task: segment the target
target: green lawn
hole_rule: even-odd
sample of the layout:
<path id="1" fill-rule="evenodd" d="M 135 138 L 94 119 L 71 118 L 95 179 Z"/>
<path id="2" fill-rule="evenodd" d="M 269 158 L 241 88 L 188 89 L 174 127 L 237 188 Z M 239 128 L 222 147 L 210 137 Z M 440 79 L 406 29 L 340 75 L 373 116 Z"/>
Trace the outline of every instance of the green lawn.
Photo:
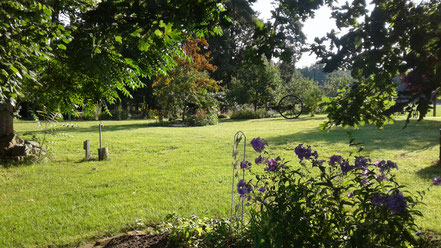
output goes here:
<path id="1" fill-rule="evenodd" d="M 197 127 L 154 127 L 151 120 L 127 121 L 104 121 L 103 145 L 109 148 L 111 160 L 101 162 L 95 161 L 84 162 L 83 140 L 90 139 L 94 158 L 98 147 L 98 122 L 72 122 L 78 127 L 61 129 L 55 139 L 54 159 L 46 163 L 9 168 L 0 168 L 0 247 L 21 247 L 75 245 L 94 239 L 137 228 L 140 219 L 145 223 L 161 221 L 168 213 L 174 212 L 187 217 L 193 214 L 200 216 L 228 217 L 231 186 L 231 157 L 233 136 L 238 129 L 244 131 L 249 139 L 259 136 L 268 140 L 271 148 L 276 153 L 294 160 L 293 148 L 299 143 L 311 144 L 323 158 L 335 154 L 346 155 L 355 149 L 348 146 L 347 129 L 336 128 L 327 133 L 319 130 L 318 125 L 325 120 L 323 116 L 313 118 L 302 116 L 296 120 L 287 120 L 279 118 L 242 121 L 224 121 L 215 126 Z M 365 127 L 353 132 L 353 137 L 367 148 L 361 154 L 375 159 L 390 159 L 398 162 L 399 169 L 397 173 L 399 181 L 408 184 L 412 191 L 427 189 L 433 176 L 441 176 L 441 168 L 435 166 L 439 153 L 439 133 L 441 117 L 430 117 L 420 123 L 412 122 L 406 129 L 402 130 L 404 123 L 402 119 L 380 131 L 373 127 Z M 440 207 L 441 191 L 440 186 L 427 193 L 421 209 L 425 215 L 424 219 L 418 219 L 418 224 L 423 228 L 441 232 L 439 221 L 441 217 Z M 21 135 L 30 136 L 30 132 L 37 130 L 36 123 L 17 121 L 14 128 Z M 256 153 L 248 147 L 248 158 L 253 159 Z"/>

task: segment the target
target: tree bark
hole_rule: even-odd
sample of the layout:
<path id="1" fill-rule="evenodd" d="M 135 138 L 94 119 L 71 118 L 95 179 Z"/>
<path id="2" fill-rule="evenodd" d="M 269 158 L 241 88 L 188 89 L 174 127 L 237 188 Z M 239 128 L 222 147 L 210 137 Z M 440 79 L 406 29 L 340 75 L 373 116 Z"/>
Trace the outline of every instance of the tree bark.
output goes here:
<path id="1" fill-rule="evenodd" d="M 7 103 L 0 104 L 0 139 L 6 136 L 8 136 L 14 133 L 13 124 L 13 107 L 9 102 L 5 102 Z"/>

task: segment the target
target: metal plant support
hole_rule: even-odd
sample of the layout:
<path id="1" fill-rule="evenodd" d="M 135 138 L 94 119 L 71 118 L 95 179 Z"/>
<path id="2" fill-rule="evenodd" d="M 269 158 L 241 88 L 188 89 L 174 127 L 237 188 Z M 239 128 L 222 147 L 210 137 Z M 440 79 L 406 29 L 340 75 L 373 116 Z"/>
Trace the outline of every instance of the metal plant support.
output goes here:
<path id="1" fill-rule="evenodd" d="M 235 191 L 235 177 L 240 178 L 240 169 L 237 169 L 238 162 L 237 160 L 237 156 L 239 153 L 239 146 L 242 140 L 243 142 L 243 157 L 242 162 L 246 161 L 245 160 L 246 154 L 246 135 L 242 131 L 238 131 L 234 136 L 233 143 L 234 141 L 233 148 L 233 163 L 232 188 L 231 212 L 231 224 L 230 228 L 239 221 L 239 217 L 237 215 L 240 209 L 240 219 L 241 237 L 242 239 L 243 229 L 243 215 L 244 199 L 243 196 L 235 206 L 235 197 L 234 199 Z M 245 180 L 245 170 L 242 170 L 242 180 Z"/>

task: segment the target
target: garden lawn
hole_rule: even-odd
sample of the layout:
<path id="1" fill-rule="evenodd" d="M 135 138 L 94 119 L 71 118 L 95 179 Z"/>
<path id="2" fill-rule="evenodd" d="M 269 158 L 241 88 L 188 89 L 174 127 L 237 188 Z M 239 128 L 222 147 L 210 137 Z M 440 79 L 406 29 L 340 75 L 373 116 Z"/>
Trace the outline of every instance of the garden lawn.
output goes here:
<path id="1" fill-rule="evenodd" d="M 158 127 L 153 120 L 121 121 L 105 121 L 103 131 L 103 146 L 109 147 L 110 161 L 84 161 L 83 140 L 90 139 L 92 155 L 97 158 L 98 142 L 98 121 L 82 122 L 71 122 L 75 127 L 62 127 L 63 123 L 58 123 L 59 128 L 58 135 L 50 138 L 54 141 L 53 159 L 45 163 L 0 169 L 0 247 L 75 246 L 94 239 L 111 235 L 124 231 L 143 227 L 142 223 L 160 222 L 167 214 L 174 212 L 183 217 L 192 216 L 227 217 L 230 210 L 232 146 L 234 133 L 240 130 L 245 132 L 249 140 L 258 136 L 268 140 L 273 153 L 297 162 L 292 149 L 300 143 L 309 144 L 318 151 L 321 158 L 327 158 L 334 154 L 346 156 L 357 149 L 348 145 L 347 129 L 336 128 L 328 132 L 319 131 L 318 126 L 326 119 L 322 116 L 312 117 L 302 116 L 296 120 L 286 120 L 281 118 L 240 121 L 222 121 L 219 125 L 200 127 Z M 408 185 L 411 192 L 428 189 L 434 176 L 441 176 L 441 168 L 435 165 L 439 155 L 439 144 L 441 117 L 430 117 L 421 122 L 412 121 L 403 131 L 404 119 L 399 120 L 380 131 L 373 127 L 366 127 L 352 131 L 353 137 L 366 148 L 358 155 L 368 156 L 375 160 L 388 159 L 398 162 L 399 169 L 396 173 L 400 182 Z M 423 228 L 441 233 L 440 219 L 441 187 L 432 187 L 423 200 L 426 205 L 420 207 L 426 217 L 418 219 L 418 224 Z M 30 138 L 38 128 L 34 122 L 15 121 L 15 130 L 23 136 Z M 246 158 L 253 159 L 256 154 L 248 144 Z"/>

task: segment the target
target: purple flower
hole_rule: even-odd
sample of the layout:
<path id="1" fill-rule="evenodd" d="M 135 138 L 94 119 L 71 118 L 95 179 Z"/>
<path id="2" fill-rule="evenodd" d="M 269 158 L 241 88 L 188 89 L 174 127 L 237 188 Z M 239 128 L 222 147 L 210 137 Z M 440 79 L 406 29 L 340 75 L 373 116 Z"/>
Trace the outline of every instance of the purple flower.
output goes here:
<path id="1" fill-rule="evenodd" d="M 340 164 L 341 169 L 344 174 L 354 169 L 354 167 L 350 165 L 348 161 L 345 161 Z"/>
<path id="2" fill-rule="evenodd" d="M 387 199 L 387 195 L 376 193 L 375 193 L 372 198 L 372 202 L 374 206 L 381 206 L 381 207 L 385 205 Z"/>
<path id="3" fill-rule="evenodd" d="M 237 185 L 237 192 L 242 196 L 240 197 L 245 197 L 246 194 L 252 192 L 253 188 L 250 184 L 250 182 L 246 183 L 246 181 L 244 180 L 240 180 Z"/>
<path id="4" fill-rule="evenodd" d="M 441 177 L 437 177 L 433 178 L 432 183 L 433 181 L 433 185 L 437 186 L 441 185 Z"/>
<path id="5" fill-rule="evenodd" d="M 260 156 L 255 159 L 255 163 L 256 165 L 259 164 L 263 163 L 266 158 L 261 156 L 262 155 L 258 155 Z"/>
<path id="6" fill-rule="evenodd" d="M 251 166 L 252 164 L 250 162 L 246 161 L 242 161 L 240 164 L 241 169 L 245 170 L 246 168 Z"/>
<path id="7" fill-rule="evenodd" d="M 348 192 L 346 195 L 347 198 L 352 198 L 355 194 L 352 192 Z"/>
<path id="8" fill-rule="evenodd" d="M 407 204 L 407 202 L 401 192 L 397 192 L 399 193 L 395 193 L 387 197 L 387 205 L 386 203 L 387 208 L 391 211 L 392 214 L 398 214 L 406 210 Z"/>
<path id="9" fill-rule="evenodd" d="M 311 154 L 316 160 L 318 158 L 318 154 L 317 151 L 315 151 Z"/>
<path id="10" fill-rule="evenodd" d="M 374 164 L 375 166 L 379 168 L 381 173 L 382 173 L 387 170 L 394 169 L 398 169 L 397 164 L 389 160 L 387 161 L 383 160 L 381 161 L 376 161 Z"/>
<path id="11" fill-rule="evenodd" d="M 314 157 L 316 159 L 318 158 L 318 154 L 315 150 L 314 153 L 311 148 L 311 146 L 307 145 L 307 147 L 303 147 L 303 144 L 299 144 L 294 150 L 295 154 L 297 155 L 301 162 L 304 159 L 309 159 L 312 157 Z"/>
<path id="12" fill-rule="evenodd" d="M 278 165 L 276 161 L 277 160 L 272 159 L 270 160 L 268 160 L 267 163 L 268 167 L 263 170 L 267 171 L 274 171 L 278 169 Z"/>
<path id="13" fill-rule="evenodd" d="M 256 137 L 258 138 L 255 138 L 251 140 L 251 144 L 255 151 L 259 153 L 260 153 L 266 148 L 264 147 L 268 145 L 268 142 L 265 140 L 259 138 L 261 137 Z"/>
<path id="14" fill-rule="evenodd" d="M 366 158 L 362 156 L 358 157 L 357 156 L 354 163 L 356 168 L 359 169 L 365 169 L 370 165 L 368 164 L 372 161 L 368 158 Z"/>
<path id="15" fill-rule="evenodd" d="M 334 155 L 330 157 L 329 163 L 331 166 L 335 166 L 336 163 L 340 163 L 339 164 L 343 162 L 344 161 L 342 156 L 338 155 Z"/>
<path id="16" fill-rule="evenodd" d="M 263 186 L 259 188 L 258 191 L 262 192 L 262 193 L 266 191 L 266 190 Z"/>

